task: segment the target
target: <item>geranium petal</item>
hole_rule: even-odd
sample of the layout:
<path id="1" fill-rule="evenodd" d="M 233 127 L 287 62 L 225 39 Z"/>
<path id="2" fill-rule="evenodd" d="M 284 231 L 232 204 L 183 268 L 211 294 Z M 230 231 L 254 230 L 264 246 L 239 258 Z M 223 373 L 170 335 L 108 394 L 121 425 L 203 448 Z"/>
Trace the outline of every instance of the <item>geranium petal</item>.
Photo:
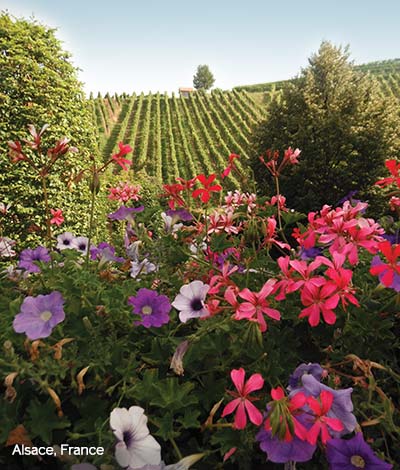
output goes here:
<path id="1" fill-rule="evenodd" d="M 247 423 L 247 419 L 244 405 L 243 401 L 241 401 L 238 407 L 235 415 L 235 419 L 234 423 L 236 429 L 243 429 L 245 428 Z"/>
<path id="2" fill-rule="evenodd" d="M 261 412 L 248 400 L 245 400 L 244 404 L 248 414 L 250 421 L 254 424 L 258 426 L 260 426 L 263 420 L 263 416 Z"/>
<path id="3" fill-rule="evenodd" d="M 231 377 L 232 381 L 237 389 L 239 393 L 242 393 L 244 386 L 245 372 L 243 368 L 239 368 L 241 369 L 233 369 L 231 372 Z"/>
<path id="4" fill-rule="evenodd" d="M 251 376 L 246 383 L 244 387 L 243 395 L 246 396 L 250 393 L 256 390 L 260 390 L 264 385 L 264 380 L 261 375 L 261 374 L 257 373 L 252 375 Z"/>

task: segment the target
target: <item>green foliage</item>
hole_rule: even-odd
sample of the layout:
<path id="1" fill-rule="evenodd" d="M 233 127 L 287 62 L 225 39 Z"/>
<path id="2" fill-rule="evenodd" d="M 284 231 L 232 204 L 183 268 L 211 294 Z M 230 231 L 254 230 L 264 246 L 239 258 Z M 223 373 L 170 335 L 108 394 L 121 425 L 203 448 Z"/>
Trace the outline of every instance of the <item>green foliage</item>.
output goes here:
<path id="1" fill-rule="evenodd" d="M 257 158 L 269 148 L 282 150 L 290 146 L 301 149 L 301 165 L 295 165 L 292 172 L 282 179 L 281 190 L 288 200 L 288 205 L 302 211 L 319 209 L 324 203 L 335 204 L 353 189 L 359 191 L 358 197 L 375 205 L 377 200 L 370 188 L 382 172 L 384 159 L 400 151 L 400 119 L 397 104 L 393 99 L 383 97 L 375 80 L 356 71 L 348 61 L 348 52 L 323 42 L 318 52 L 311 57 L 309 67 L 303 70 L 299 78 L 284 88 L 281 98 L 272 100 L 267 119 L 260 124 L 255 139 L 257 152 L 251 165 L 262 190 L 268 187 L 270 179 L 267 171 Z"/>
<path id="2" fill-rule="evenodd" d="M 209 68 L 208 65 L 199 65 L 197 68 L 196 73 L 193 78 L 193 84 L 194 88 L 198 89 L 202 89 L 206 90 L 210 89 L 213 85 L 215 81 L 214 77 Z"/>
<path id="3" fill-rule="evenodd" d="M 96 150 L 95 135 L 91 114 L 85 100 L 81 85 L 76 76 L 76 70 L 70 62 L 70 55 L 62 49 L 60 41 L 56 38 L 53 30 L 34 22 L 21 19 L 14 19 L 4 12 L 0 18 L 0 201 L 12 204 L 12 224 L 7 224 L 5 234 L 22 242 L 37 240 L 36 232 L 44 227 L 44 209 L 40 182 L 24 164 L 12 164 L 8 156 L 7 141 L 26 138 L 28 124 L 35 124 L 39 130 L 45 123 L 50 125 L 44 140 L 44 149 L 54 145 L 56 139 L 64 136 L 71 139 L 70 144 L 78 148 L 80 153 L 64 159 L 63 164 L 56 169 L 49 188 L 50 207 L 62 207 L 66 216 L 66 229 L 82 232 L 86 225 L 86 221 L 80 213 L 84 212 L 90 195 L 85 185 L 71 186 L 67 190 L 65 183 L 69 178 L 72 171 L 76 172 L 89 165 L 88 155 Z"/>

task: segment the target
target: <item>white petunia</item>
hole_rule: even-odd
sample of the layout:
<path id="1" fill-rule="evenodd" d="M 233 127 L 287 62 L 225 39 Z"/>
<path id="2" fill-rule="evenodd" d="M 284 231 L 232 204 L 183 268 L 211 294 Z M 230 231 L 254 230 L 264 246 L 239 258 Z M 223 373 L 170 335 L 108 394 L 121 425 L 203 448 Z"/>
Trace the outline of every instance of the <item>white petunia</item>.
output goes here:
<path id="1" fill-rule="evenodd" d="M 125 468 L 129 466 L 130 470 L 136 470 L 141 468 L 146 465 L 161 465 L 161 448 L 157 441 L 150 434 L 147 424 L 147 418 L 144 414 L 144 409 L 137 406 L 131 406 L 128 411 L 126 408 L 116 408 L 111 412 L 110 419 L 110 425 L 114 434 L 118 440 L 115 450 L 115 456 L 118 464 Z"/>
<path id="2" fill-rule="evenodd" d="M 172 303 L 173 307 L 180 311 L 179 316 L 180 320 L 184 323 L 188 320 L 192 318 L 204 317 L 209 315 L 208 309 L 204 302 L 205 299 L 210 286 L 198 280 L 196 280 L 181 287 L 180 292 Z"/>

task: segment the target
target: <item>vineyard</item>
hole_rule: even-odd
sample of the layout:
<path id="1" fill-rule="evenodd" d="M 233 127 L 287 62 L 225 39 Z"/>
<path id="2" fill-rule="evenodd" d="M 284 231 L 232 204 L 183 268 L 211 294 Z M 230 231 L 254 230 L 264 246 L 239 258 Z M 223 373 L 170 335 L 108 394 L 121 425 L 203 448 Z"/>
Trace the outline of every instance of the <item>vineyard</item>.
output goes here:
<path id="1" fill-rule="evenodd" d="M 189 178 L 196 174 L 222 171 L 226 166 L 227 159 L 230 153 L 240 154 L 241 158 L 238 167 L 245 165 L 251 153 L 251 135 L 256 125 L 266 114 L 268 102 L 291 80 L 250 86 L 237 87 L 230 91 L 215 90 L 209 94 L 202 92 L 193 92 L 186 98 L 157 93 L 145 95 L 110 95 L 91 97 L 89 101 L 93 118 L 99 134 L 99 149 L 105 159 L 115 151 L 120 141 L 129 144 L 134 150 L 135 171 L 143 170 L 160 182 L 174 182 L 176 177 Z M 360 71 L 369 73 L 378 79 L 383 94 L 400 100 L 400 58 L 390 61 L 375 62 L 355 67 Z M 238 187 L 239 183 L 233 174 L 228 177 L 233 186 Z"/>
<path id="2" fill-rule="evenodd" d="M 89 101 L 95 123 L 99 131 L 99 142 L 100 150 L 105 158 L 112 153 L 121 141 L 130 145 L 134 150 L 135 171 L 145 170 L 147 174 L 156 177 L 159 181 L 172 182 L 177 177 L 189 178 L 196 174 L 222 171 L 226 166 L 229 154 L 233 153 L 241 155 L 242 165 L 250 156 L 250 137 L 255 124 L 265 115 L 265 107 L 258 105 L 248 92 L 235 90 L 231 92 L 214 91 L 210 94 L 199 92 L 192 93 L 188 98 L 181 98 L 174 95 L 160 94 L 111 96 L 107 94 L 104 98 L 100 96 Z M 237 186 L 238 181 L 230 174 L 230 182 Z"/>

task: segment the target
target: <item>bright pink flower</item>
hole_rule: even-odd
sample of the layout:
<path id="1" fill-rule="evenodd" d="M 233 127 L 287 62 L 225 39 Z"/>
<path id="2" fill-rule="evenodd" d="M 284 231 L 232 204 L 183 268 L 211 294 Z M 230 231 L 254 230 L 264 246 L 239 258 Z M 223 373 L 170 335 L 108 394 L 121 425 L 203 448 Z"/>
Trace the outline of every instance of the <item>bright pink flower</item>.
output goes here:
<path id="1" fill-rule="evenodd" d="M 209 282 L 210 288 L 207 294 L 216 294 L 220 292 L 221 287 L 234 286 L 233 282 L 229 277 L 238 270 L 238 266 L 233 266 L 228 263 L 225 263 L 222 268 L 221 274 L 218 274 L 211 277 Z"/>
<path id="2" fill-rule="evenodd" d="M 306 404 L 307 398 L 301 391 L 289 399 L 286 395 L 282 387 L 278 387 L 271 390 L 271 396 L 274 401 L 280 403 L 271 403 L 271 412 L 264 424 L 264 428 L 269 431 L 272 431 L 271 417 L 278 414 L 280 426 L 281 429 L 283 427 L 285 441 L 289 442 L 293 440 L 293 436 L 290 430 L 289 420 L 293 426 L 294 434 L 302 440 L 306 440 L 307 436 L 307 429 L 297 420 L 296 415 L 300 414 L 299 410 Z"/>
<path id="3" fill-rule="evenodd" d="M 276 299 L 279 300 L 284 300 L 286 297 L 286 295 L 297 290 L 297 289 L 301 287 L 302 283 L 295 280 L 294 275 L 295 270 L 290 265 L 290 256 L 284 257 L 279 257 L 277 261 L 281 271 L 280 275 L 280 279 L 275 286 L 275 292 L 277 292 Z"/>
<path id="4" fill-rule="evenodd" d="M 320 321 L 320 316 L 321 312 L 326 323 L 331 325 L 335 323 L 336 319 L 336 316 L 333 310 L 338 305 L 340 298 L 336 291 L 336 286 L 326 282 L 322 287 L 311 284 L 304 287 L 301 293 L 301 298 L 302 304 L 307 307 L 301 311 L 299 318 L 308 317 L 309 324 L 313 327 L 318 325 Z"/>
<path id="5" fill-rule="evenodd" d="M 267 330 L 267 325 L 264 316 L 264 314 L 273 319 L 280 320 L 280 313 L 278 310 L 270 308 L 266 298 L 274 291 L 274 287 L 276 283 L 276 279 L 269 279 L 258 293 L 252 292 L 247 288 L 244 289 L 238 293 L 239 297 L 247 301 L 240 304 L 236 310 L 234 317 L 234 319 L 240 320 L 245 319 L 259 323 L 260 331 L 263 332 Z"/>
<path id="6" fill-rule="evenodd" d="M 62 210 L 60 209 L 50 209 L 52 216 L 53 216 L 50 221 L 50 224 L 55 224 L 58 226 L 59 226 L 64 222 L 64 218 L 62 214 Z"/>
<path id="7" fill-rule="evenodd" d="M 263 245 L 265 246 L 269 249 L 273 243 L 274 244 L 285 249 L 290 249 L 290 247 L 287 243 L 281 242 L 280 241 L 276 239 L 277 235 L 276 228 L 277 223 L 274 217 L 268 217 L 267 219 L 267 223 L 264 227 L 264 236 Z"/>
<path id="8" fill-rule="evenodd" d="M 234 159 L 239 159 L 240 157 L 240 156 L 235 154 L 231 154 L 229 157 L 229 161 L 228 165 L 224 170 L 221 175 L 221 178 L 224 178 L 228 176 L 233 168 L 236 168 L 234 163 Z"/>
<path id="9" fill-rule="evenodd" d="M 308 432 L 307 440 L 310 444 L 315 445 L 318 439 L 319 434 L 321 434 L 321 440 L 324 445 L 332 438 L 330 434 L 329 427 L 332 431 L 339 432 L 344 429 L 343 423 L 337 418 L 328 417 L 327 414 L 330 410 L 333 402 L 334 397 L 331 392 L 324 390 L 320 392 L 319 400 L 310 395 L 307 399 L 307 403 L 314 414 L 314 423 Z"/>
<path id="10" fill-rule="evenodd" d="M 219 185 L 211 185 L 216 178 L 216 174 L 212 174 L 207 177 L 203 174 L 197 176 L 197 180 L 203 185 L 203 188 L 197 189 L 193 191 L 192 196 L 194 199 L 200 196 L 202 203 L 206 203 L 210 200 L 211 192 L 217 192 L 222 190 L 222 187 Z"/>
<path id="11" fill-rule="evenodd" d="M 400 260 L 398 259 L 400 256 L 400 244 L 391 245 L 390 241 L 386 241 L 380 242 L 378 246 L 379 247 L 379 251 L 383 254 L 387 261 L 387 263 L 381 263 L 371 267 L 370 269 L 370 273 L 375 276 L 380 275 L 380 279 L 381 283 L 387 287 L 390 287 L 394 281 L 395 275 L 400 275 Z"/>
<path id="12" fill-rule="evenodd" d="M 393 211 L 400 210 L 400 197 L 392 196 L 389 201 L 389 205 L 391 210 Z"/>
<path id="13" fill-rule="evenodd" d="M 298 159 L 301 152 L 297 147 L 294 151 L 290 146 L 284 153 L 284 158 L 283 163 L 287 163 L 286 162 L 293 165 L 294 164 L 299 164 Z"/>
<path id="14" fill-rule="evenodd" d="M 253 397 L 249 397 L 250 393 L 256 390 L 260 390 L 264 385 L 264 380 L 261 375 L 257 373 L 250 376 L 247 382 L 245 382 L 245 372 L 243 368 L 237 369 L 239 370 L 233 369 L 231 372 L 231 378 L 238 392 L 227 391 L 230 395 L 236 398 L 226 405 L 222 413 L 222 418 L 232 413 L 236 410 L 234 424 L 235 429 L 245 429 L 247 422 L 246 411 L 251 422 L 259 427 L 263 420 L 262 414 L 251 402 L 259 399 Z"/>
<path id="15" fill-rule="evenodd" d="M 126 171 L 130 168 L 127 166 L 132 165 L 132 161 L 127 159 L 123 158 L 124 156 L 132 151 L 132 148 L 127 144 L 123 144 L 123 142 L 119 142 L 119 151 L 118 153 L 113 155 L 112 158 L 117 164 L 121 166 L 124 171 Z"/>
<path id="16" fill-rule="evenodd" d="M 131 200 L 136 201 L 140 200 L 139 191 L 140 193 L 141 187 L 138 185 L 132 185 L 126 182 L 121 182 L 115 187 L 110 187 L 109 192 L 108 198 L 111 200 L 115 200 L 123 203 Z"/>
<path id="17" fill-rule="evenodd" d="M 400 163 L 399 163 L 394 159 L 390 159 L 385 162 L 385 165 L 389 171 L 391 173 L 392 177 L 388 177 L 383 179 L 376 182 L 375 185 L 379 185 L 381 187 L 385 187 L 395 182 L 400 189 Z"/>

